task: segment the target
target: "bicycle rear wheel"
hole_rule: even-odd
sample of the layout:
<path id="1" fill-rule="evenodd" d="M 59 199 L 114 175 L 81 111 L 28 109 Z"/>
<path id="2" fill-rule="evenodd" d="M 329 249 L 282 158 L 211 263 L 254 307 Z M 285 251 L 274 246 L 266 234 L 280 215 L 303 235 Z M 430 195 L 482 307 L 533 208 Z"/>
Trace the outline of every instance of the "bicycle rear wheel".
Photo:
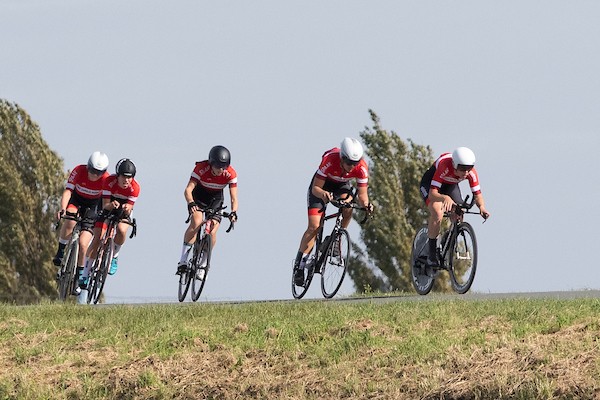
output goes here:
<path id="1" fill-rule="evenodd" d="M 318 256 L 317 258 L 320 239 L 317 239 L 308 257 L 305 267 L 302 268 L 302 272 L 304 276 L 304 285 L 296 285 L 295 280 L 295 276 L 296 272 L 300 267 L 293 266 L 292 271 L 291 284 L 292 290 L 292 294 L 295 299 L 301 299 L 305 295 L 309 288 L 313 278 L 315 270 L 317 269 L 318 265 L 315 264 L 319 262 Z"/>
<path id="2" fill-rule="evenodd" d="M 327 245 L 323 262 L 321 266 L 321 289 L 322 293 L 325 298 L 332 298 L 338 291 L 344 279 L 348 264 L 350 253 L 350 240 L 348 232 L 344 229 L 340 229 L 332 238 Z"/>
<path id="3" fill-rule="evenodd" d="M 474 280 L 477 264 L 477 245 L 474 230 L 470 224 L 466 222 L 461 222 L 458 227 L 458 233 L 452 244 L 452 252 L 449 257 L 449 272 L 453 289 L 460 294 L 466 293 L 470 288 Z"/>
<path id="4" fill-rule="evenodd" d="M 77 241 L 73 241 L 70 245 L 65 256 L 65 262 L 61 269 L 58 285 L 59 285 L 59 298 L 61 301 L 65 301 L 71 293 L 74 285 L 75 277 L 76 266 L 78 255 L 78 251 L 79 247 Z"/>
<path id="5" fill-rule="evenodd" d="M 428 227 L 422 227 L 416 234 L 414 239 L 411 252 L 411 273 L 413 286 L 418 294 L 423 295 L 427 295 L 433 287 L 435 279 L 435 272 L 432 268 L 427 266 L 426 262 L 427 258 Z"/>
<path id="6" fill-rule="evenodd" d="M 192 259 L 191 287 L 191 297 L 194 302 L 198 300 L 205 284 L 210 264 L 212 245 L 212 238 L 210 235 L 206 235 L 202 238 L 201 242 L 194 245 L 194 255 Z"/>

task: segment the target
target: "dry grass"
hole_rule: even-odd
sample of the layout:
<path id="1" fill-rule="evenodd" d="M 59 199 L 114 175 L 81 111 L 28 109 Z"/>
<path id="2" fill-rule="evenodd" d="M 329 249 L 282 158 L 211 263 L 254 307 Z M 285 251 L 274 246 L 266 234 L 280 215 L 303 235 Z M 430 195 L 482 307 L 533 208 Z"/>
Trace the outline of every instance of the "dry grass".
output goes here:
<path id="1" fill-rule="evenodd" d="M 518 315 L 512 316 L 511 305 L 470 310 L 463 305 L 415 304 L 357 307 L 345 306 L 323 332 L 315 337 L 310 332 L 310 318 L 331 314 L 331 303 L 318 313 L 296 302 L 270 311 L 268 304 L 248 310 L 241 306 L 219 319 L 222 309 L 210 314 L 207 306 L 195 308 L 203 315 L 201 321 L 213 321 L 214 325 L 199 327 L 188 336 L 177 336 L 177 331 L 191 329 L 183 320 L 164 308 L 142 324 L 151 324 L 154 319 L 173 318 L 172 333 L 151 330 L 133 330 L 116 326 L 97 336 L 92 334 L 89 319 L 42 330 L 30 315 L 7 317 L 0 325 L 0 398 L 20 398 L 217 399 L 584 399 L 600 399 L 600 318 L 594 315 L 599 305 L 591 300 L 572 304 L 554 303 L 545 315 L 543 304 L 519 304 L 522 316 L 534 309 L 528 322 Z M 125 318 L 139 317 L 139 309 L 124 310 Z M 99 311 L 87 309 L 86 318 Z M 244 317 L 249 311 L 263 316 Z M 552 316 L 561 311 L 568 317 Z M 456 316 L 462 312 L 473 317 Z M 282 319 L 281 315 L 289 315 L 289 320 Z"/>

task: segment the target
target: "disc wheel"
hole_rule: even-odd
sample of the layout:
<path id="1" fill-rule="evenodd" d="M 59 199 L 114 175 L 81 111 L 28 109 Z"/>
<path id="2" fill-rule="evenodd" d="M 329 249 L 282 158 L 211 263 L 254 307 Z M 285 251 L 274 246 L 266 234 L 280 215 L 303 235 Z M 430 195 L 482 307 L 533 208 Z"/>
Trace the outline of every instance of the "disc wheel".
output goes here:
<path id="1" fill-rule="evenodd" d="M 433 287 L 435 279 L 435 271 L 426 265 L 427 255 L 427 235 L 428 231 L 427 227 L 422 227 L 417 233 L 413 241 L 411 256 L 411 273 L 413 286 L 418 294 L 423 295 L 427 295 Z"/>

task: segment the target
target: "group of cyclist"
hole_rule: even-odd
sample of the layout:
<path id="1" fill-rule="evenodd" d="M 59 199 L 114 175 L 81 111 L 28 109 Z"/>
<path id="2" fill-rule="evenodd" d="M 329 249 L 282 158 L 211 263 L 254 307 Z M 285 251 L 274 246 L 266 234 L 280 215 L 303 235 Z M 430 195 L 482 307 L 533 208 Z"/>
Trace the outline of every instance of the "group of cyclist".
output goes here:
<path id="1" fill-rule="evenodd" d="M 310 183 L 307 194 L 308 226 L 301 238 L 300 245 L 294 263 L 294 285 L 303 286 L 305 277 L 303 271 L 314 244 L 326 204 L 334 198 L 344 201 L 352 201 L 352 188 L 350 184 L 351 178 L 356 180 L 358 205 L 366 208 L 368 213 L 373 213 L 373 207 L 370 203 L 367 190 L 368 184 L 368 166 L 363 157 L 364 151 L 359 141 L 353 138 L 345 138 L 338 147 L 328 150 L 323 154 L 321 162 Z M 467 179 L 482 217 L 487 219 L 490 215 L 486 208 L 480 187 L 477 173 L 475 169 L 475 154 L 467 147 L 459 147 L 451 153 L 443 153 L 423 175 L 420 186 L 421 195 L 430 213 L 428 221 L 429 252 L 427 262 L 429 266 L 437 266 L 436 247 L 442 219 L 445 211 L 450 211 L 455 204 L 462 203 L 462 197 L 458 183 Z M 352 208 L 342 209 L 343 219 L 342 225 L 345 229 L 350 221 Z"/>
<path id="2" fill-rule="evenodd" d="M 122 159 L 117 164 L 114 176 L 107 173 L 108 159 L 105 153 L 95 152 L 89 158 L 87 165 L 79 165 L 71 172 L 61 199 L 61 207 L 58 218 L 64 214 L 80 216 L 83 220 L 80 238 L 80 257 L 78 261 L 79 287 L 84 288 L 98 249 L 100 235 L 107 215 L 118 208 L 123 214 L 123 218 L 129 218 L 141 188 L 135 179 L 136 167 L 130 159 Z M 308 225 L 302 236 L 294 264 L 296 272 L 294 279 L 295 285 L 302 285 L 304 278 L 302 270 L 312 249 L 322 216 L 328 202 L 335 199 L 345 202 L 353 201 L 352 179 L 356 181 L 356 201 L 371 215 L 374 206 L 370 203 L 367 189 L 369 176 L 368 165 L 364 158 L 364 148 L 357 139 L 346 137 L 340 145 L 324 152 L 319 166 L 312 178 L 307 192 Z M 206 209 L 217 210 L 223 208 L 225 187 L 229 189 L 231 211 L 229 215 L 231 222 L 237 222 L 238 199 L 237 194 L 237 173 L 231 165 L 231 154 L 225 146 L 217 145 L 210 149 L 207 160 L 196 162 L 184 192 L 184 196 L 190 216 L 190 223 L 184 232 L 182 250 L 175 274 L 180 274 L 188 268 L 188 259 Z M 428 233 L 430 250 L 429 265 L 436 265 L 435 248 L 443 215 L 462 199 L 458 183 L 466 179 L 469 183 L 476 204 L 482 217 L 487 219 L 490 215 L 486 208 L 475 167 L 475 154 L 467 147 L 459 147 L 451 153 L 442 153 L 423 175 L 420 185 L 420 193 L 429 210 Z M 59 245 L 53 262 L 57 266 L 61 264 L 65 247 L 75 224 L 73 220 L 65 220 L 60 232 Z M 119 251 L 125 240 L 128 224 L 120 223 L 115 240 L 115 250 L 109 274 L 115 274 Z M 342 213 L 342 227 L 347 228 L 351 220 L 352 208 L 343 208 Z M 214 216 L 215 224 L 211 233 L 212 245 L 216 245 L 216 234 L 221 220 L 221 216 Z"/>
<path id="3" fill-rule="evenodd" d="M 135 180 L 136 170 L 135 164 L 129 158 L 124 158 L 117 162 L 115 169 L 115 174 L 110 175 L 107 171 L 109 164 L 108 156 L 104 153 L 96 151 L 89 157 L 87 164 L 77 165 L 71 172 L 66 183 L 60 202 L 60 210 L 57 215 L 58 221 L 65 214 L 72 217 L 79 217 L 81 221 L 81 232 L 79 238 L 80 251 L 78 255 L 77 266 L 78 285 L 74 289 L 73 295 L 79 294 L 81 290 L 86 288 L 90 271 L 97 254 L 102 230 L 106 228 L 105 221 L 109 214 L 119 212 L 121 218 L 129 220 L 140 191 L 140 184 Z M 63 261 L 64 253 L 76 223 L 74 219 L 64 219 L 59 234 L 58 248 L 53 260 L 53 265 L 60 266 Z M 126 239 L 129 224 L 119 223 L 116 230 L 114 254 L 109 272 L 112 276 L 117 270 L 119 252 Z"/>

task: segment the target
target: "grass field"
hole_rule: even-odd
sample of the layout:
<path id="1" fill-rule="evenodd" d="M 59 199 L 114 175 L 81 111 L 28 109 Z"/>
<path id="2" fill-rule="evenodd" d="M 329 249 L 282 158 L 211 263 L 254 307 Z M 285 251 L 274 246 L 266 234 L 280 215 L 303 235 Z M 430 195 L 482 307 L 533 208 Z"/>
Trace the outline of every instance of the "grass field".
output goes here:
<path id="1" fill-rule="evenodd" d="M 233 304 L 197 304 L 94 307 L 56 304 L 29 306 L 0 305 L 0 399 L 343 399 L 600 399 L 600 299 L 560 300 L 505 300 L 469 301 L 457 296 L 455 300 L 363 302 L 300 301 Z"/>

